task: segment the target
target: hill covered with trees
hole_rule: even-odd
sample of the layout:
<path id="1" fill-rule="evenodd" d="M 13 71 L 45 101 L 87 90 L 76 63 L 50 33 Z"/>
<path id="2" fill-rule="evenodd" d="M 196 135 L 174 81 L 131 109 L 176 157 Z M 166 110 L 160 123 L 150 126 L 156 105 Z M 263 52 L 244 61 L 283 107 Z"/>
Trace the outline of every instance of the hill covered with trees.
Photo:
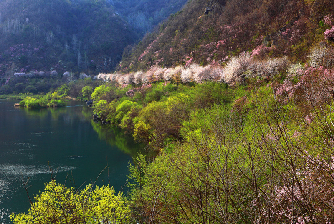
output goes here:
<path id="1" fill-rule="evenodd" d="M 232 57 L 245 51 L 251 52 L 255 49 L 261 56 L 274 57 L 281 57 L 286 56 L 293 62 L 303 62 L 307 60 L 306 56 L 315 45 L 324 40 L 324 32 L 332 27 L 323 20 L 326 15 L 330 15 L 333 11 L 333 6 L 330 1 L 324 0 L 286 0 L 282 1 L 276 0 L 265 1 L 259 0 L 244 1 L 226 0 L 192 0 L 183 9 L 176 14 L 171 16 L 168 21 L 162 23 L 156 32 L 148 35 L 135 47 L 129 52 L 125 52 L 122 62 L 118 68 L 124 72 L 142 70 L 146 70 L 152 66 L 156 65 L 160 67 L 170 67 L 195 63 L 202 65 L 214 64 L 222 65 Z"/>
<path id="2" fill-rule="evenodd" d="M 125 20 L 116 14 L 112 6 L 105 1 L 77 0 L 78 1 L 56 0 L 49 1 L 43 0 L 2 0 L 0 6 L 0 77 L 9 76 L 16 72 L 26 73 L 37 70 L 46 72 L 54 70 L 61 74 L 65 71 L 82 72 L 93 74 L 112 70 L 121 58 L 123 50 L 126 46 L 133 43 L 138 37 Z"/>

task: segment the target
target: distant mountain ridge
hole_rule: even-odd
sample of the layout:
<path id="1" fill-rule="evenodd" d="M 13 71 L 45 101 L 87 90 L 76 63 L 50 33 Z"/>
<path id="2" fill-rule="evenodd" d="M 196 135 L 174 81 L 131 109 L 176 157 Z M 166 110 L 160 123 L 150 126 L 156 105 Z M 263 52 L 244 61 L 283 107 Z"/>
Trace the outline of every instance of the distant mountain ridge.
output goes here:
<path id="1" fill-rule="evenodd" d="M 112 6 L 105 1 L 79 0 L 75 1 L 65 0 L 4 0 L 0 2 L 0 77 L 9 76 L 16 72 L 26 72 L 38 70 L 48 71 L 55 70 L 60 74 L 66 71 L 79 72 L 85 72 L 91 74 L 96 74 L 100 72 L 112 70 L 121 58 L 123 50 L 126 46 L 135 42 L 138 38 L 137 34 L 132 30 L 126 21 L 116 14 Z"/>

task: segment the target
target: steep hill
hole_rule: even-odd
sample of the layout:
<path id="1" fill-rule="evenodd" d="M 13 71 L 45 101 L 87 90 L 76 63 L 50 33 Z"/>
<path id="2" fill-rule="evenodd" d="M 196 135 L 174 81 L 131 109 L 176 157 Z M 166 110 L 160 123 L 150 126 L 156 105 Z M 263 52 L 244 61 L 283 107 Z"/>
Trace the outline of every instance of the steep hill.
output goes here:
<path id="1" fill-rule="evenodd" d="M 11 75 L 15 72 L 27 72 L 37 70 L 41 70 L 46 71 L 55 70 L 60 74 L 67 70 L 75 72 L 80 71 L 84 71 L 93 74 L 105 71 L 109 71 L 117 64 L 120 59 L 124 48 L 128 45 L 133 43 L 137 38 L 136 33 L 132 31 L 127 22 L 116 15 L 111 5 L 105 1 L 79 0 L 6 0 L 0 1 L 0 76 L 7 77 Z"/>
<path id="2" fill-rule="evenodd" d="M 155 33 L 148 35 L 133 49 L 124 53 L 122 62 L 117 69 L 126 72 L 140 70 L 145 70 L 152 66 L 157 65 L 161 67 L 170 67 L 195 63 L 202 65 L 213 64 L 224 64 L 231 56 L 235 56 L 244 51 L 254 52 L 260 57 L 279 57 L 286 56 L 292 61 L 306 62 L 306 56 L 312 47 L 325 40 L 324 32 L 331 27 L 331 16 L 334 12 L 334 6 L 330 0 L 270 0 L 266 1 L 260 0 L 192 0 L 179 12 L 171 16 L 167 22 L 163 23 Z"/>

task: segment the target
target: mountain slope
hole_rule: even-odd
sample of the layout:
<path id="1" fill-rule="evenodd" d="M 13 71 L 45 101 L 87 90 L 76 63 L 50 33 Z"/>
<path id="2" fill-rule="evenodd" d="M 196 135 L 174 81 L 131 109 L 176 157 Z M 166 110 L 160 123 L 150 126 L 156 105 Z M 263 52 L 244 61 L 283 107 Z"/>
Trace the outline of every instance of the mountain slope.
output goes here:
<path id="1" fill-rule="evenodd" d="M 260 56 L 278 57 L 287 56 L 293 61 L 305 62 L 307 54 L 312 46 L 319 42 L 324 41 L 324 32 L 332 27 L 324 22 L 324 17 L 334 13 L 334 6 L 330 0 L 314 0 L 310 1 L 298 0 L 270 0 L 266 1 L 258 0 L 214 0 L 210 1 L 202 0 L 192 0 L 179 12 L 168 19 L 154 34 L 148 35 L 132 50 L 124 53 L 123 59 L 118 69 L 125 72 L 147 69 L 154 65 L 165 67 L 171 67 L 177 65 L 183 65 L 195 62 L 202 65 L 211 64 L 222 64 L 231 57 L 245 51 L 261 50 Z"/>
<path id="2" fill-rule="evenodd" d="M 120 59 L 124 48 L 136 40 L 136 34 L 129 27 L 125 21 L 116 15 L 111 5 L 103 1 L 93 1 L 89 0 L 81 1 L 57 0 L 52 1 L 42 0 L 5 0 L 0 3 L 0 76 L 10 75 L 14 72 L 28 72 L 34 70 L 38 70 L 49 71 L 55 69 L 59 73 L 67 70 L 74 71 L 85 71 L 93 74 L 98 72 L 109 71 L 115 66 Z"/>

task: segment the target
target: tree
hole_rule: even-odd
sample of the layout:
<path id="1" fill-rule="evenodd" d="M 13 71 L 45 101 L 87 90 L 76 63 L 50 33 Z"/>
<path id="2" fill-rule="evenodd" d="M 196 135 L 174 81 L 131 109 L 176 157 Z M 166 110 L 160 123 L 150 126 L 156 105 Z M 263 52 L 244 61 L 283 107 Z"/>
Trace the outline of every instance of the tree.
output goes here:
<path id="1" fill-rule="evenodd" d="M 73 188 L 68 188 L 63 185 L 57 183 L 53 179 L 50 183 L 46 184 L 45 190 L 35 198 L 35 202 L 31 204 L 31 207 L 27 214 L 11 214 L 11 220 L 15 223 L 38 223 L 42 224 L 53 223 L 129 223 L 130 219 L 130 209 L 126 200 L 121 193 L 115 196 L 115 191 L 112 187 L 106 186 L 93 188 L 93 185 L 87 185 L 85 189 L 79 191 Z"/>
<path id="2" fill-rule="evenodd" d="M 82 88 L 82 95 L 84 100 L 89 100 L 91 96 L 91 95 L 93 92 L 93 88 L 90 86 L 86 86 Z"/>

